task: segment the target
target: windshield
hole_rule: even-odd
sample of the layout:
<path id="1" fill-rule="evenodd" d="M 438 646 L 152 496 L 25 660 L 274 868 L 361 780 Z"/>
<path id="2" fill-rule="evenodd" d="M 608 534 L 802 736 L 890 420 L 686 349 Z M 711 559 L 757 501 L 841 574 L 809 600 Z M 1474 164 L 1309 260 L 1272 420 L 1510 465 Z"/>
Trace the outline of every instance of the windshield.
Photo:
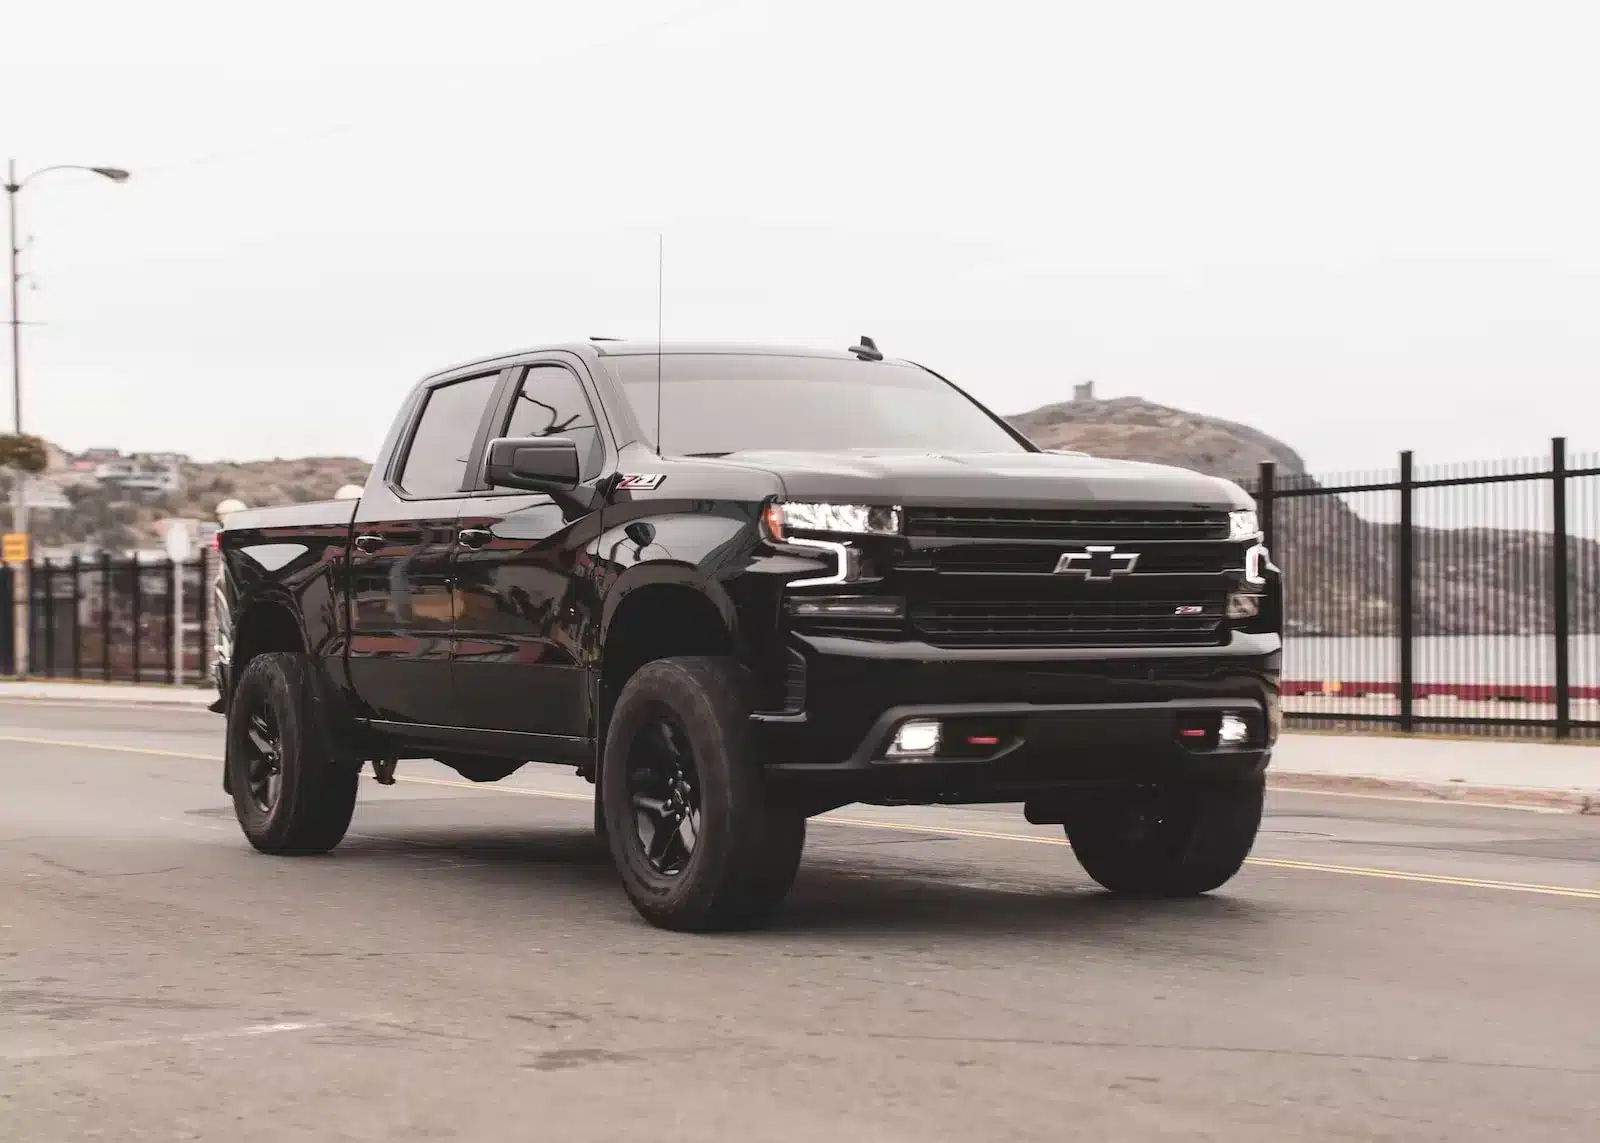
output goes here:
<path id="1" fill-rule="evenodd" d="M 680 455 L 766 450 L 815 451 L 902 449 L 942 452 L 1023 452 L 1028 450 L 968 397 L 924 369 L 902 364 L 821 357 L 750 354 L 667 354 L 661 358 L 661 452 Z M 653 444 L 657 422 L 657 355 L 639 354 L 603 358 L 617 377 L 646 438 Z"/>

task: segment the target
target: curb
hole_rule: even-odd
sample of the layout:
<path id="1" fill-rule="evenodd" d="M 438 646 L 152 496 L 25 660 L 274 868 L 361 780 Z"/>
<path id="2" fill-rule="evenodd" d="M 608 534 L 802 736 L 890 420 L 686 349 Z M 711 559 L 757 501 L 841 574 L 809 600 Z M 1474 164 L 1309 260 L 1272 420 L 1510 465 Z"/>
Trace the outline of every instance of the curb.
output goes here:
<path id="1" fill-rule="evenodd" d="M 83 704 L 129 706 L 193 707 L 203 709 L 215 700 L 215 691 L 189 687 L 135 689 L 84 682 L 74 684 L 72 689 L 48 685 L 0 685 L 0 701 L 19 700 L 77 705 Z"/>
<path id="2" fill-rule="evenodd" d="M 1542 789 L 1472 785 L 1461 783 L 1440 784 L 1416 780 L 1294 772 L 1276 772 L 1268 770 L 1268 787 L 1275 790 L 1401 796 L 1422 800 L 1474 805 L 1541 809 L 1582 814 L 1600 814 L 1600 791 Z"/>

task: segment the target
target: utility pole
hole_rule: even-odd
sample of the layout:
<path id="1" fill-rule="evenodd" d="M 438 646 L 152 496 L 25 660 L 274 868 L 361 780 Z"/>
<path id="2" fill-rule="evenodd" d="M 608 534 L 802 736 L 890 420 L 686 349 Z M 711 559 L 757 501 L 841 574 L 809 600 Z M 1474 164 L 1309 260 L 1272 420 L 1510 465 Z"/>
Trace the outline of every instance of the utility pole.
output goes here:
<path id="1" fill-rule="evenodd" d="M 13 379 L 13 431 L 19 435 L 22 431 L 20 343 L 20 255 L 17 212 L 17 195 L 21 188 L 16 176 L 16 163 L 14 159 L 9 160 L 5 187 L 8 209 L 11 360 Z"/>
<path id="2" fill-rule="evenodd" d="M 20 436 L 22 432 L 21 394 L 22 390 L 20 341 L 21 309 L 20 239 L 18 230 L 17 199 L 21 187 L 18 180 L 15 159 L 9 159 L 5 189 L 7 197 L 10 319 L 9 325 L 13 389 L 13 431 Z M 14 631 L 12 640 L 13 656 L 12 670 L 20 677 L 28 674 L 29 605 L 31 588 L 28 573 L 31 569 L 26 561 L 18 565 L 12 579 L 11 617 Z M 12 532 L 26 536 L 28 531 L 27 522 L 26 474 L 19 468 L 12 473 Z"/>
<path id="3" fill-rule="evenodd" d="M 20 239 L 18 223 L 18 197 L 23 188 L 35 178 L 51 171 L 74 170 L 86 171 L 119 183 L 129 179 L 129 172 L 119 168 L 64 164 L 45 167 L 19 179 L 15 159 L 8 161 L 5 188 L 7 199 L 10 303 L 11 356 L 13 388 L 13 431 L 19 436 L 23 434 L 21 354 L 21 300 Z M 27 559 L 21 562 L 13 579 L 15 589 L 13 603 L 15 660 L 13 667 L 16 674 L 26 675 L 29 665 L 29 621 L 31 548 Z M 27 473 L 20 468 L 13 470 L 12 505 L 12 531 L 24 537 L 28 534 Z"/>

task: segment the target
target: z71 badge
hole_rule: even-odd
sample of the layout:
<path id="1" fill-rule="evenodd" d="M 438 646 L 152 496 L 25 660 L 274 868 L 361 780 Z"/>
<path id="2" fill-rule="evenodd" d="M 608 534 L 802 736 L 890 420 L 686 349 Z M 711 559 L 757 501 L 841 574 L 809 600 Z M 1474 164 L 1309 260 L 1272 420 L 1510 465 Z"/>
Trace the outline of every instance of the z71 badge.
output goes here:
<path id="1" fill-rule="evenodd" d="M 616 485 L 616 489 L 656 489 L 665 479 L 664 474 L 621 474 Z"/>

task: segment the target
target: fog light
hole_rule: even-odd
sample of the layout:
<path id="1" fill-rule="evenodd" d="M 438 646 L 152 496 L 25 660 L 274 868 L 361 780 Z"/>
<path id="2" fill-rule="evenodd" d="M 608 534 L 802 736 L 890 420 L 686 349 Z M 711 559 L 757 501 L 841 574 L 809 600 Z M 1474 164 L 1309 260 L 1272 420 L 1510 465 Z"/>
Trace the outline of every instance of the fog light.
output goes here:
<path id="1" fill-rule="evenodd" d="M 940 722 L 933 720 L 910 720 L 900 725 L 888 750 L 889 757 L 912 757 L 931 756 L 937 753 L 941 736 Z"/>
<path id="2" fill-rule="evenodd" d="M 1229 712 L 1222 715 L 1219 722 L 1218 739 L 1219 744 L 1234 745 L 1243 744 L 1249 740 L 1249 725 L 1241 715 Z"/>
<path id="3" fill-rule="evenodd" d="M 1259 614 L 1260 602 L 1260 596 L 1246 593 L 1235 593 L 1228 595 L 1226 613 L 1229 619 L 1244 619 L 1254 617 Z"/>

